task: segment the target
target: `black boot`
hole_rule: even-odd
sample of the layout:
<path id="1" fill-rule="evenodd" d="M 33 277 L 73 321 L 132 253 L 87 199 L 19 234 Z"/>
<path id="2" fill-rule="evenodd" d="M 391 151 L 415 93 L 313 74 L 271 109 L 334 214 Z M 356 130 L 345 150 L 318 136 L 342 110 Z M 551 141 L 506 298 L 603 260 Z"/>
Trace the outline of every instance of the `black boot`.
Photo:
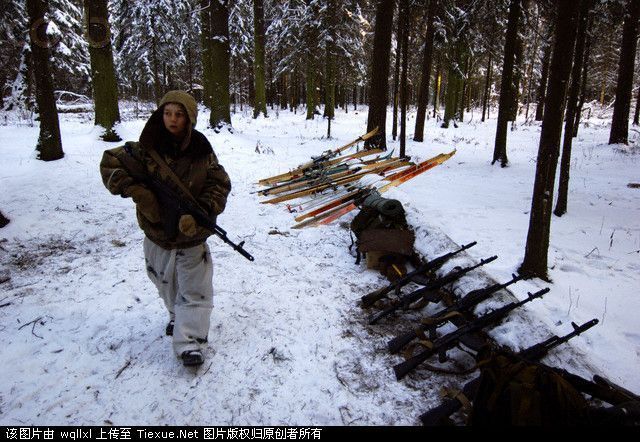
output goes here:
<path id="1" fill-rule="evenodd" d="M 167 336 L 173 336 L 174 324 L 175 321 L 174 320 L 170 320 L 166 327 L 166 329 L 165 331 Z"/>
<path id="2" fill-rule="evenodd" d="M 202 353 L 200 350 L 187 350 L 182 353 L 181 357 L 183 361 L 184 366 L 196 366 L 201 365 L 204 361 Z"/>

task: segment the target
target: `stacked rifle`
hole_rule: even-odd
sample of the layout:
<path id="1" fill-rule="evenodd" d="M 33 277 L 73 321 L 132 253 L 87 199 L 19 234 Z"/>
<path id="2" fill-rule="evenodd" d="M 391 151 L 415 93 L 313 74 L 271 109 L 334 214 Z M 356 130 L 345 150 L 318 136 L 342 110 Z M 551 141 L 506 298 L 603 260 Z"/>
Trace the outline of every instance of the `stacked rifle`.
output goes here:
<path id="1" fill-rule="evenodd" d="M 289 211 L 298 213 L 295 219 L 297 223 L 293 228 L 300 228 L 328 224 L 353 210 L 373 192 L 383 193 L 442 163 L 455 154 L 455 150 L 447 154 L 441 154 L 419 163 L 411 162 L 409 158 L 392 157 L 392 152 L 386 154 L 382 150 L 373 148 L 346 153 L 349 149 L 356 147 L 359 142 L 370 140 L 378 134 L 378 128 L 375 129 L 336 149 L 328 151 L 288 172 L 260 180 L 258 184 L 266 187 L 256 193 L 269 198 L 261 202 L 267 204 L 286 203 Z"/>
<path id="2" fill-rule="evenodd" d="M 441 364 L 449 359 L 448 352 L 455 347 L 463 347 L 477 354 L 487 348 L 496 346 L 484 330 L 496 326 L 514 310 L 547 294 L 549 287 L 529 294 L 521 301 L 509 302 L 477 317 L 473 312 L 480 303 L 493 298 L 503 290 L 521 280 L 522 276 L 514 275 L 507 282 L 491 284 L 471 291 L 457 299 L 450 288 L 455 282 L 470 272 L 495 260 L 496 256 L 486 258 L 475 264 L 464 267 L 456 267 L 441 276 L 436 273 L 447 261 L 477 244 L 473 242 L 421 264 L 391 284 L 367 294 L 360 299 L 363 308 L 378 307 L 378 311 L 369 316 L 368 324 L 375 324 L 400 312 L 406 311 L 417 312 L 429 304 L 441 306 L 407 330 L 388 341 L 388 349 L 391 354 L 404 353 L 405 360 L 394 366 L 395 377 L 400 380 L 417 368 L 423 366 L 427 369 L 444 372 L 448 370 L 428 364 L 428 360 L 436 355 Z M 624 407 L 616 407 L 631 401 L 640 407 L 637 396 L 596 375 L 592 382 L 564 370 L 549 368 L 559 373 L 578 390 L 613 405 L 611 409 L 599 410 L 604 413 L 628 413 Z M 465 385 L 462 389 L 444 400 L 441 405 L 423 414 L 420 418 L 425 425 L 439 425 L 447 422 L 450 416 L 464 406 L 469 407 L 480 382 L 477 377 Z M 514 355 L 524 361 L 537 363 L 554 348 L 596 325 L 598 321 L 594 319 L 580 326 L 573 323 L 573 331 L 562 337 L 554 336 Z M 442 333 L 438 330 L 448 323 L 454 326 L 453 331 Z"/>

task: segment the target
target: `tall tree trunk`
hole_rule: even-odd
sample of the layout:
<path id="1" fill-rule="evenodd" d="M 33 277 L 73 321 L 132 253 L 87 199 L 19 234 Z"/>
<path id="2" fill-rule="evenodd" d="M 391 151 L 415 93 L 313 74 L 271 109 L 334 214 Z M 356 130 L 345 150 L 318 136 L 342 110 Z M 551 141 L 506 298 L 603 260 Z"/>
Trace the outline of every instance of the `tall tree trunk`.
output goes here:
<path id="1" fill-rule="evenodd" d="M 483 106 L 481 122 L 485 122 L 485 113 L 488 119 L 488 103 L 490 94 L 490 90 L 492 78 L 492 53 L 493 52 L 489 51 L 489 56 L 487 66 L 487 70 L 484 90 L 483 99 Z"/>
<path id="2" fill-rule="evenodd" d="M 210 127 L 217 129 L 226 124 L 231 126 L 229 89 L 230 59 L 229 32 L 228 21 L 228 0 L 219 0 L 210 2 L 211 12 L 211 40 L 210 38 L 212 63 L 211 70 L 211 88 L 212 96 L 210 120 Z"/>
<path id="3" fill-rule="evenodd" d="M 554 213 L 558 218 L 567 212 L 567 208 L 570 173 L 570 165 L 574 126 L 578 103 L 578 98 L 581 82 L 581 77 L 589 11 L 591 0 L 581 0 L 580 14 L 575 47 L 571 77 L 571 82 L 567 104 L 567 109 L 565 117 L 565 125 L 560 170 L 558 196 Z"/>
<path id="4" fill-rule="evenodd" d="M 106 130 L 102 137 L 106 141 L 121 141 L 121 139 L 113 129 L 114 124 L 120 120 L 118 104 L 118 93 L 112 52 L 110 28 L 108 19 L 107 0 L 84 0 L 85 23 L 86 29 L 86 37 L 89 43 L 89 49 L 91 65 L 91 72 L 95 111 L 95 124 L 101 126 Z"/>
<path id="5" fill-rule="evenodd" d="M 396 40 L 396 46 L 395 67 L 393 79 L 393 114 L 392 127 L 392 139 L 395 141 L 397 137 L 397 130 L 399 99 L 400 75 L 400 69 L 402 58 L 402 45 L 404 28 L 402 19 L 401 18 L 401 10 L 402 6 L 399 6 L 399 11 L 397 23 Z"/>
<path id="6" fill-rule="evenodd" d="M 200 0 L 200 13 L 201 31 L 200 36 L 202 52 L 201 55 L 203 72 L 202 76 L 203 88 L 203 103 L 211 110 L 212 104 L 212 67 L 213 63 L 212 59 L 211 36 L 211 9 L 209 6 L 211 0 Z"/>
<path id="7" fill-rule="evenodd" d="M 375 144 L 378 148 L 386 149 L 386 115 L 388 100 L 388 89 L 389 61 L 394 7 L 394 0 L 379 0 L 377 7 L 372 57 L 370 63 L 371 78 L 369 88 L 369 109 L 367 127 L 367 131 L 372 131 L 375 127 L 379 127 L 379 136 L 375 137 L 375 141 L 369 140 L 368 147 Z"/>
<path id="8" fill-rule="evenodd" d="M 254 20 L 254 69 L 255 97 L 253 117 L 256 118 L 262 112 L 265 117 L 267 117 L 265 82 L 265 54 L 264 15 L 264 9 L 263 0 L 253 0 Z"/>
<path id="9" fill-rule="evenodd" d="M 435 79 L 435 83 L 433 101 L 434 108 L 433 111 L 433 117 L 436 118 L 437 113 L 439 109 L 439 100 L 441 88 L 442 81 L 441 72 L 441 59 L 439 55 L 438 62 L 436 70 Z"/>
<path id="10" fill-rule="evenodd" d="M 307 56 L 306 71 L 306 105 L 307 109 L 306 120 L 312 120 L 314 119 L 316 103 L 315 102 L 315 69 L 313 65 L 312 57 L 309 53 Z"/>
<path id="11" fill-rule="evenodd" d="M 541 75 L 537 93 L 537 104 L 535 118 L 536 121 L 542 121 L 544 113 L 546 91 L 549 72 L 550 61 L 551 59 L 552 46 L 550 42 L 547 42 L 544 47 L 543 51 Z"/>
<path id="12" fill-rule="evenodd" d="M 335 113 L 336 95 L 336 69 L 335 62 L 336 56 L 335 52 L 336 27 L 335 20 L 336 14 L 329 14 L 326 29 L 328 37 L 325 42 L 326 64 L 325 93 L 325 103 L 324 116 L 330 120 L 334 118 Z M 338 9 L 337 0 L 328 0 L 328 9 L 334 11 Z"/>
<path id="13" fill-rule="evenodd" d="M 636 103 L 635 111 L 634 116 L 633 125 L 637 125 L 636 126 L 640 124 L 640 86 L 638 89 L 638 93 Z"/>
<path id="14" fill-rule="evenodd" d="M 470 56 L 468 52 L 465 52 L 464 57 L 464 70 L 461 83 L 461 87 L 459 107 L 459 121 L 462 123 L 464 120 L 464 111 L 466 100 L 466 96 L 468 92 L 468 83 L 470 63 Z"/>
<path id="15" fill-rule="evenodd" d="M 429 99 L 429 86 L 433 55 L 433 45 L 435 33 L 434 19 L 435 17 L 435 10 L 437 6 L 437 0 L 430 0 L 427 15 L 427 29 L 425 37 L 425 45 L 422 63 L 420 87 L 419 92 L 417 113 L 416 118 L 415 131 L 413 140 L 419 142 L 424 141 L 424 127 L 427 107 Z"/>
<path id="16" fill-rule="evenodd" d="M 509 121 L 515 122 L 517 118 L 520 94 L 520 85 L 522 78 L 524 59 L 524 43 L 518 30 L 516 31 L 515 46 L 515 56 L 512 81 L 510 114 Z M 520 28 L 524 26 L 525 18 L 523 11 L 527 11 L 528 7 L 528 0 L 519 0 L 521 1 L 519 18 L 517 28 Z"/>
<path id="17" fill-rule="evenodd" d="M 151 17 L 150 23 L 152 30 L 153 34 L 151 40 L 152 64 L 154 83 L 154 97 L 156 105 L 158 105 L 160 101 L 163 94 L 162 82 L 160 76 L 160 65 L 157 46 L 158 46 L 157 38 L 155 34 L 155 17 Z"/>
<path id="18" fill-rule="evenodd" d="M 448 128 L 451 120 L 454 120 L 454 126 L 457 127 L 455 120 L 457 107 L 456 106 L 461 80 L 460 68 L 457 64 L 456 60 L 458 59 L 457 55 L 452 55 L 453 60 L 450 60 L 447 78 L 445 96 L 445 110 L 442 124 L 441 125 L 442 128 Z M 457 51 L 457 49 L 453 49 L 453 53 Z M 457 46 L 460 43 L 456 43 Z"/>
<path id="19" fill-rule="evenodd" d="M 530 61 L 527 70 L 526 81 L 527 79 L 526 94 L 525 100 L 526 102 L 525 121 L 528 121 L 531 97 L 531 92 L 533 81 L 533 71 L 538 51 L 539 37 L 539 24 L 540 12 L 537 8 L 536 16 L 534 32 L 535 32 L 534 42 L 529 59 Z"/>
<path id="20" fill-rule="evenodd" d="M 566 92 L 570 74 L 572 57 L 567 55 L 573 53 L 579 12 L 580 2 L 572 0 L 558 0 L 557 4 L 556 33 L 550 71 L 548 91 L 540 139 L 528 232 L 524 260 L 518 272 L 526 277 L 537 277 L 547 280 L 549 238 L 555 176 L 559 151 Z"/>
<path id="21" fill-rule="evenodd" d="M 408 72 L 408 53 L 410 26 L 409 22 L 411 13 L 409 6 L 409 0 L 401 0 L 401 12 L 399 15 L 398 19 L 402 24 L 402 66 L 400 90 L 401 113 L 400 130 L 400 148 L 399 157 L 405 157 L 406 149 L 406 123 L 408 96 L 407 78 Z"/>
<path id="22" fill-rule="evenodd" d="M 627 144 L 628 140 L 628 124 L 630 109 L 630 105 L 633 82 L 634 69 L 638 32 L 638 23 L 640 16 L 640 0 L 629 0 L 624 22 L 623 32 L 618 71 L 618 77 L 616 89 L 616 96 L 609 141 L 609 145 L 619 143 Z"/>
<path id="23" fill-rule="evenodd" d="M 48 24 L 44 16 L 48 14 L 48 0 L 27 0 L 27 9 L 31 26 L 30 41 L 32 56 L 32 65 L 34 73 L 36 89 L 36 98 L 40 123 L 39 136 L 36 149 L 39 153 L 38 158 L 45 161 L 57 160 L 64 156 L 61 139 L 58 116 L 55 101 L 53 84 L 49 64 L 49 52 L 48 47 L 52 45 L 46 34 L 46 28 Z"/>
<path id="24" fill-rule="evenodd" d="M 581 76 L 582 80 L 579 102 L 577 107 L 572 137 L 577 137 L 583 107 L 586 97 L 588 70 L 591 47 L 591 32 L 590 32 L 592 21 L 593 21 L 591 16 L 587 25 L 586 40 L 583 58 L 583 64 Z"/>
<path id="25" fill-rule="evenodd" d="M 514 77 L 514 66 L 518 40 L 517 36 L 521 12 L 521 0 L 511 0 L 510 5 L 505 45 L 505 49 L 502 74 L 497 126 L 492 164 L 500 160 L 501 167 L 507 167 L 508 161 L 506 148 L 507 140 L 507 132 L 508 122 L 511 116 L 515 92 Z"/>

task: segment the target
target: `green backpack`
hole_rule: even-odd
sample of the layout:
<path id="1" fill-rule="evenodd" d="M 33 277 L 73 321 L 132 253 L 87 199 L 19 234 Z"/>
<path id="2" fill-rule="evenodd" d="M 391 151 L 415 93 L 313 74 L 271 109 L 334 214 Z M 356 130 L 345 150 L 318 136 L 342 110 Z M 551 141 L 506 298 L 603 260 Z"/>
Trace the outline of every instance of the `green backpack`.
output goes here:
<path id="1" fill-rule="evenodd" d="M 356 265 L 360 262 L 361 256 L 365 257 L 368 268 L 378 270 L 390 280 L 394 280 L 406 272 L 406 263 L 415 253 L 413 248 L 415 240 L 415 235 L 407 223 L 404 209 L 398 200 L 382 198 L 376 191 L 364 199 L 361 210 L 353 219 L 350 226 L 352 231 L 356 238 L 355 242 L 357 256 Z"/>

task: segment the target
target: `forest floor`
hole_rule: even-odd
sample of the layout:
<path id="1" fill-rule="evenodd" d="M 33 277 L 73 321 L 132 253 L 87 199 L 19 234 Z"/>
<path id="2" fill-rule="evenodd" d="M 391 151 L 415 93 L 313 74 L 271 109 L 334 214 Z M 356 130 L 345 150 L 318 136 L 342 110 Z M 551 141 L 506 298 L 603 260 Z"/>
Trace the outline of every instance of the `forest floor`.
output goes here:
<path id="1" fill-rule="evenodd" d="M 386 352 L 386 341 L 411 325 L 398 319 L 369 327 L 366 312 L 357 305 L 361 296 L 386 284 L 382 276 L 354 263 L 346 217 L 329 226 L 291 231 L 294 216 L 281 205 L 260 205 L 258 179 L 286 171 L 325 151 L 343 145 L 365 132 L 367 111 L 338 111 L 330 139 L 326 138 L 326 120 L 305 121 L 303 112 L 271 111 L 268 118 L 252 119 L 249 110 L 233 115 L 234 132 L 206 130 L 207 112 L 200 114 L 198 128 L 207 135 L 234 184 L 225 213 L 217 220 L 233 240 L 246 240 L 245 248 L 257 258 L 252 264 L 212 236 L 209 242 L 214 262 L 214 309 L 205 364 L 198 370 L 186 369 L 172 353 L 170 338 L 163 335 L 168 316 L 144 270 L 142 239 L 131 200 L 110 196 L 101 182 L 98 166 L 103 150 L 116 145 L 100 141 L 91 114 L 61 114 L 65 158 L 48 164 L 34 159 L 38 127 L 10 114 L 0 128 L 0 210 L 13 221 L 0 231 L 0 369 L 0 425 L 419 425 L 418 415 L 439 403 L 442 386 L 458 386 L 471 376 L 451 377 L 420 369 L 398 383 L 391 367 L 403 359 Z M 568 215 L 552 220 L 549 256 L 551 284 L 536 280 L 517 283 L 510 293 L 479 306 L 478 313 L 545 287 L 552 289 L 544 298 L 528 304 L 489 332 L 500 343 L 518 350 L 548 337 L 571 332 L 570 323 L 598 319 L 601 324 L 552 353 L 545 361 L 585 376 L 598 373 L 639 393 L 640 331 L 635 316 L 640 309 L 640 190 L 627 185 L 639 182 L 640 156 L 635 138 L 630 146 L 607 145 L 609 122 L 595 116 L 584 123 L 574 144 Z M 509 168 L 491 166 L 496 119 L 480 124 L 477 112 L 457 128 L 441 129 L 434 119 L 428 120 L 424 143 L 407 142 L 407 152 L 416 162 L 456 148 L 455 157 L 386 194 L 403 202 L 417 238 L 416 248 L 430 258 L 472 241 L 479 244 L 445 266 L 443 271 L 496 254 L 499 259 L 460 281 L 456 289 L 465 292 L 493 281 L 507 281 L 520 263 L 524 253 L 540 129 L 540 124 L 519 122 L 508 135 Z M 137 140 L 148 114 L 125 107 L 118 131 L 125 140 Z M 470 366 L 474 360 L 461 351 L 453 352 L 459 366 Z M 411 140 L 415 114 L 410 114 L 408 133 Z M 397 155 L 398 141 L 388 141 Z"/>

